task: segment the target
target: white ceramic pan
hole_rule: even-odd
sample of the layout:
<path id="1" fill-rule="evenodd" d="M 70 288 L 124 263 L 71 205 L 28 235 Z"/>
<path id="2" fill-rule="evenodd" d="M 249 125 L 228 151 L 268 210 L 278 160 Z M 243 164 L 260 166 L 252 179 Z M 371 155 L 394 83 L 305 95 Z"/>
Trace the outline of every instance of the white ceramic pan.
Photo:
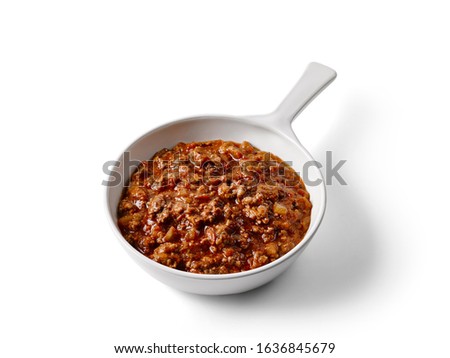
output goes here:
<path id="1" fill-rule="evenodd" d="M 315 97 L 335 79 L 336 71 L 317 63 L 310 63 L 299 81 L 281 104 L 273 113 L 251 117 L 211 116 L 192 117 L 174 121 L 150 131 L 132 143 L 119 158 L 118 171 L 123 170 L 124 153 L 129 151 L 131 160 L 145 161 L 162 148 L 170 148 L 179 142 L 204 141 L 218 139 L 229 140 L 237 142 L 248 141 L 262 150 L 273 153 L 286 161 L 292 161 L 293 168 L 302 175 L 302 168 L 305 162 L 315 161 L 297 139 L 291 128 L 291 122 Z M 321 184 L 311 185 L 305 183 L 310 194 L 313 207 L 310 227 L 301 243 L 288 253 L 270 264 L 246 272 L 218 275 L 188 273 L 167 267 L 148 258 L 132 247 L 122 236 L 117 224 L 117 209 L 123 188 L 129 177 L 125 176 L 119 185 L 106 187 L 107 215 L 115 234 L 126 251 L 142 268 L 155 278 L 168 285 L 181 290 L 197 294 L 220 295 L 244 292 L 266 284 L 284 271 L 295 261 L 311 240 L 318 228 L 324 215 L 326 200 L 325 186 L 319 169 L 313 165 L 308 171 L 309 181 L 321 180 Z"/>

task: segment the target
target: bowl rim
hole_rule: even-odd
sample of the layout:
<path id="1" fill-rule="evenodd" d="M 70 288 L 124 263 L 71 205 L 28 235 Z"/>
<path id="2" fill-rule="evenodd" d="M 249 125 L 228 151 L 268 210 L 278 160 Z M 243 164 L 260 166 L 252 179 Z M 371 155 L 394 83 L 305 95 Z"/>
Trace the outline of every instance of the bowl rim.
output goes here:
<path id="1" fill-rule="evenodd" d="M 164 265 L 155 261 L 136 250 L 124 237 L 116 225 L 111 211 L 110 198 L 111 187 L 106 185 L 105 192 L 105 203 L 106 214 L 111 227 L 116 236 L 127 251 L 138 259 L 144 261 L 157 269 L 173 275 L 185 278 L 197 280 L 224 280 L 237 279 L 255 275 L 271 269 L 279 265 L 293 257 L 303 249 L 311 240 L 317 231 L 323 219 L 326 207 L 327 197 L 325 184 L 322 172 L 318 166 L 317 169 L 321 180 L 320 189 L 322 192 L 322 199 L 317 203 L 318 207 L 317 218 L 308 229 L 302 241 L 286 254 L 271 262 L 257 268 L 235 273 L 221 274 L 205 274 L 188 272 L 175 269 Z M 124 153 L 140 141 L 157 131 L 184 122 L 191 122 L 210 119 L 217 120 L 223 120 L 257 127 L 265 129 L 282 137 L 293 144 L 307 156 L 309 160 L 315 161 L 311 154 L 304 147 L 296 137 L 294 138 L 278 128 L 263 122 L 257 122 L 249 117 L 243 117 L 224 115 L 201 115 L 197 116 L 187 117 L 171 121 L 155 127 L 140 136 L 129 144 L 121 153 L 117 160 L 119 162 Z"/>

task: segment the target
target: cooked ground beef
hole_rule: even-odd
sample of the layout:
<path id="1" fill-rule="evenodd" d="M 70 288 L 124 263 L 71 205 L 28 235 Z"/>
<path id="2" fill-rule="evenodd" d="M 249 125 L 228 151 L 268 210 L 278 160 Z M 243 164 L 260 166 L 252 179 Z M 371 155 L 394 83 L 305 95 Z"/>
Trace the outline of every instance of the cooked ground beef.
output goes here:
<path id="1" fill-rule="evenodd" d="M 156 261 L 167 266 L 192 273 L 215 274 L 234 273 L 253 269 L 274 261 L 294 248 L 303 238 L 309 226 L 312 206 L 304 184 L 298 174 L 278 157 L 258 149 L 247 142 L 240 143 L 218 140 L 204 142 L 180 143 L 171 149 L 164 149 L 155 154 L 151 160 L 142 162 L 130 179 L 129 186 L 125 188 L 118 208 L 119 226 L 123 235 L 129 243 L 143 254 Z"/>

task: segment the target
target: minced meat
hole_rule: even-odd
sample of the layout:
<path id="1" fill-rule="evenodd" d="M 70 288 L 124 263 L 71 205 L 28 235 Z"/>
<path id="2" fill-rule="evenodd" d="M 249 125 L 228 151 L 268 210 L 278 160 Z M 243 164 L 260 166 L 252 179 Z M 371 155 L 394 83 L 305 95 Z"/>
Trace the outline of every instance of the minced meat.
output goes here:
<path id="1" fill-rule="evenodd" d="M 309 226 L 312 206 L 304 184 L 299 175 L 288 165 L 275 155 L 259 150 L 247 142 L 237 143 L 229 141 L 215 140 L 206 142 L 180 143 L 171 149 L 164 149 L 155 154 L 151 160 L 142 162 L 130 179 L 129 186 L 125 188 L 118 208 L 119 226 L 123 235 L 129 243 L 143 254 L 157 262 L 173 268 L 193 273 L 214 274 L 234 273 L 253 269 L 274 261 L 294 248 L 303 238 Z"/>

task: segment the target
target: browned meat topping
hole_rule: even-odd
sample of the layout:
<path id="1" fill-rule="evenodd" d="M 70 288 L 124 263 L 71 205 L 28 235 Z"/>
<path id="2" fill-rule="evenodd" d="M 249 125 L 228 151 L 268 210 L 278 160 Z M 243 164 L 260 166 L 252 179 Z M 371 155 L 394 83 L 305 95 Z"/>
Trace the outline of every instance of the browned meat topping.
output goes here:
<path id="1" fill-rule="evenodd" d="M 233 273 L 253 269 L 271 262 L 287 253 L 302 240 L 309 226 L 312 206 L 304 184 L 299 175 L 279 158 L 267 152 L 261 151 L 246 142 L 240 144 L 228 141 L 215 140 L 206 142 L 180 143 L 171 149 L 164 149 L 154 155 L 151 160 L 142 162 L 130 179 L 129 186 L 125 188 L 118 208 L 119 226 L 126 240 L 143 254 L 160 263 L 170 267 L 194 273 L 213 274 Z"/>

